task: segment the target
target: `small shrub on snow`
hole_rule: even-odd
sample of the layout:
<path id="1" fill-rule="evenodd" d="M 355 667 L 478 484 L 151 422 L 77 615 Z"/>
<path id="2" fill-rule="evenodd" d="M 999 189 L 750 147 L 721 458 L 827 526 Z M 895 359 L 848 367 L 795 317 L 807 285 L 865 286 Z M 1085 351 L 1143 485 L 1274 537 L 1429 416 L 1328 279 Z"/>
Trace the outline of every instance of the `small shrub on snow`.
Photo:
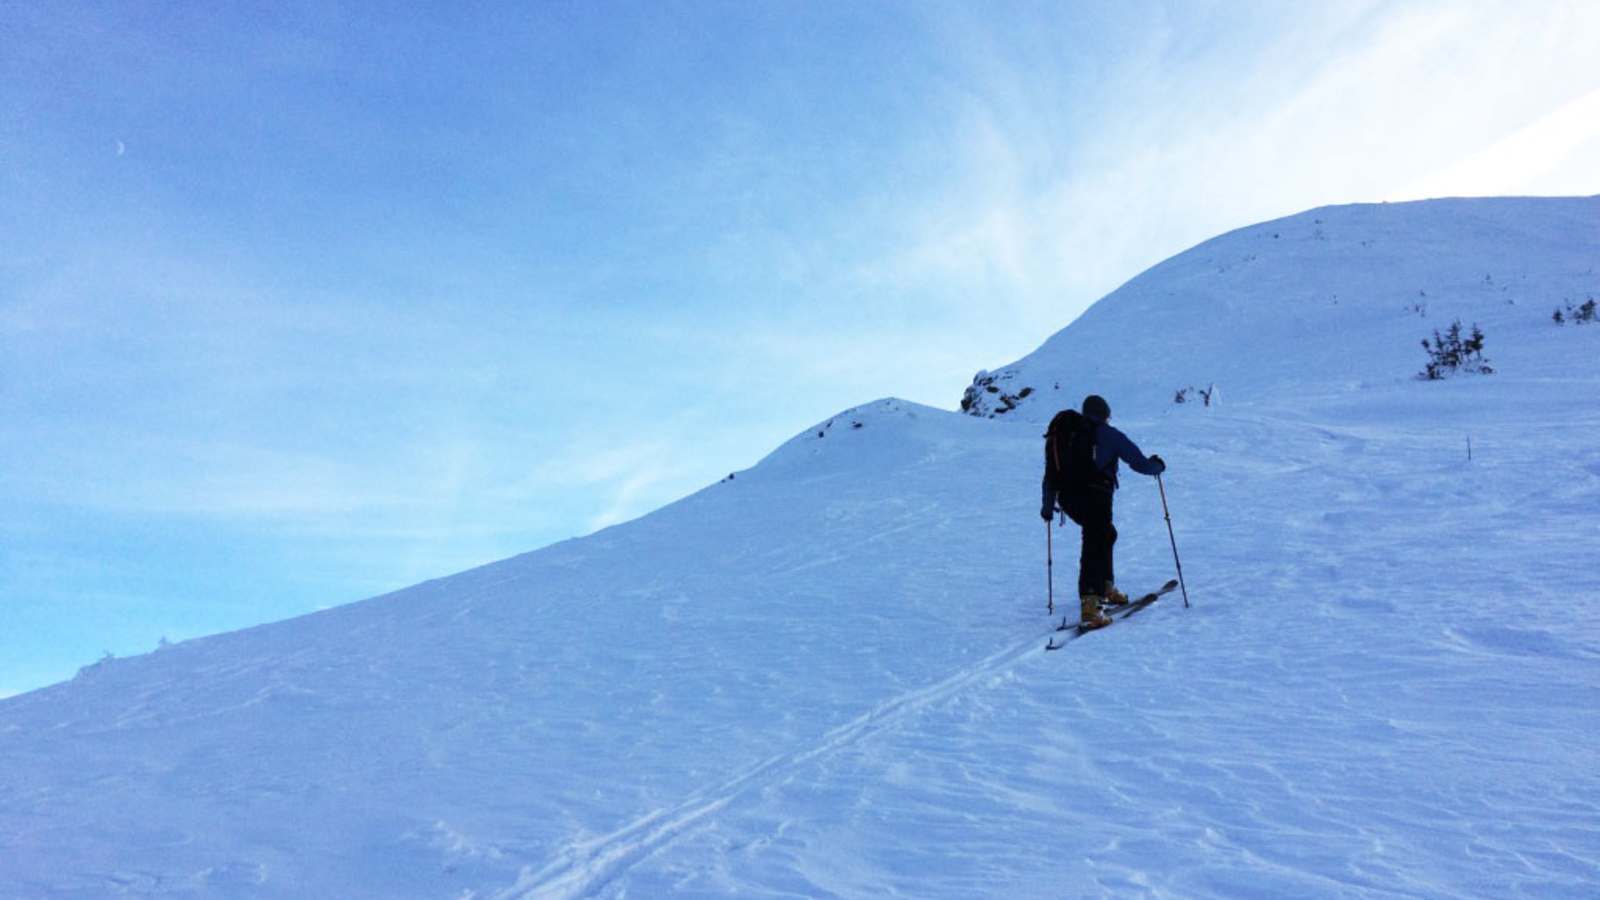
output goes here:
<path id="1" fill-rule="evenodd" d="M 1553 312 L 1552 319 L 1556 325 L 1561 325 L 1569 321 L 1575 324 L 1587 324 L 1597 321 L 1597 305 L 1594 297 L 1589 297 L 1586 302 L 1576 307 L 1569 301 L 1565 303 L 1565 312 L 1560 307 Z"/>
<path id="2" fill-rule="evenodd" d="M 1193 385 L 1177 389 L 1174 396 L 1174 404 L 1183 404 L 1188 403 L 1192 394 L 1198 396 L 1206 407 L 1210 407 L 1217 392 L 1216 386 L 1212 384 L 1205 389 L 1196 389 Z"/>
<path id="3" fill-rule="evenodd" d="M 1483 353 L 1485 336 L 1477 324 L 1473 325 L 1469 337 L 1462 337 L 1462 323 L 1457 318 L 1443 335 L 1435 328 L 1432 342 L 1425 338 L 1420 342 L 1429 355 L 1429 360 L 1417 377 L 1427 380 L 1438 380 L 1459 371 L 1476 374 L 1493 374 L 1494 370 Z"/>

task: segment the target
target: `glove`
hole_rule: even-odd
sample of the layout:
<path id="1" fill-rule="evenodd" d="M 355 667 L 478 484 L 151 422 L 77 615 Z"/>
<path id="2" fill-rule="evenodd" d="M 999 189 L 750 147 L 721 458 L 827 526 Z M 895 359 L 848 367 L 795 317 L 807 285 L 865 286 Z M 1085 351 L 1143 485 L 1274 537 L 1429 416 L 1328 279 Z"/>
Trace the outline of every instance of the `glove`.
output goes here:
<path id="1" fill-rule="evenodd" d="M 1151 462 L 1155 464 L 1157 468 L 1156 474 L 1162 474 L 1166 470 L 1167 466 L 1163 459 L 1158 455 L 1153 454 L 1150 458 Z"/>
<path id="2" fill-rule="evenodd" d="M 1041 516 L 1044 521 L 1048 522 L 1052 520 L 1054 512 L 1052 505 L 1044 505 L 1041 509 Z"/>

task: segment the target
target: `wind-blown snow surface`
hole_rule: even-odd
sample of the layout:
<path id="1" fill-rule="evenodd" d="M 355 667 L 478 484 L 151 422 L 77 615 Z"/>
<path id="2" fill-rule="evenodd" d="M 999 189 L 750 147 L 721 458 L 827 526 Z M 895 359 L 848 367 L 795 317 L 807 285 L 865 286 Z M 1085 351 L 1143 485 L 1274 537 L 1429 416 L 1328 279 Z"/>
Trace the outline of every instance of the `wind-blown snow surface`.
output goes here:
<path id="1" fill-rule="evenodd" d="M 804 432 L 749 471 L 627 525 L 371 601 L 91 667 L 72 682 L 0 702 L 0 896 L 436 897 L 653 896 L 1594 896 L 1600 889 L 1600 531 L 1600 325 L 1555 327 L 1551 310 L 1600 290 L 1600 199 L 1451 202 L 1322 210 L 1219 238 L 1144 274 L 1007 372 L 1047 387 L 996 420 L 879 400 Z M 1193 608 L 1173 595 L 1135 618 L 1046 654 L 1044 527 L 1036 514 L 1040 421 L 1089 386 L 1110 397 L 1119 426 L 1172 465 L 1166 483 Z M 1154 482 L 1126 473 L 1117 508 L 1121 583 L 1139 591 L 1171 576 L 1173 565 Z M 1353 271 L 1349 254 L 1307 250 L 1271 279 L 1219 271 L 1224 288 L 1204 284 L 1205 260 L 1245 256 L 1271 237 L 1311 229 L 1316 218 L 1348 248 L 1366 240 L 1383 262 Z M 1483 323 L 1498 375 L 1419 383 L 1420 338 L 1456 315 Z M 1175 379 L 1217 381 L 1222 406 L 1169 405 Z M 1077 534 L 1055 531 L 1058 598 L 1072 593 Z M 1321 306 L 1309 299 L 1355 280 L 1372 286 Z M 1401 235 L 1425 235 L 1404 252 L 1375 249 Z M 1402 306 L 1418 289 L 1428 292 L 1426 317 Z"/>

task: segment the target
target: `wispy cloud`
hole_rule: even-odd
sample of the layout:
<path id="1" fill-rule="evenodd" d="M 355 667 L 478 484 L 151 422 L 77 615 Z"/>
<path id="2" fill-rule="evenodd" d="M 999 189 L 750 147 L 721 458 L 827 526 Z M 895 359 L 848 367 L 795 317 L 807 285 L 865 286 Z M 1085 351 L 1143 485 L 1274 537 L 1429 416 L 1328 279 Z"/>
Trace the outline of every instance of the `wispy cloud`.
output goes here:
<path id="1" fill-rule="evenodd" d="M 1529 193 L 1600 192 L 1600 88 L 1595 89 L 1515 132 L 1395 193 L 1393 200 L 1447 196 L 1496 195 Z M 1563 172 L 1569 167 L 1588 177 L 1588 182 Z"/>
<path id="2" fill-rule="evenodd" d="M 632 519 L 659 505 L 655 498 L 645 499 L 650 489 L 664 482 L 669 473 L 666 466 L 651 464 L 641 467 L 626 477 L 614 488 L 610 501 L 602 512 L 589 521 L 590 530 L 597 530 Z"/>
<path id="3" fill-rule="evenodd" d="M 944 117 L 959 124 L 950 153 L 960 169 L 940 191 L 903 207 L 904 225 L 887 230 L 909 238 L 859 268 L 862 281 L 878 289 L 981 298 L 968 313 L 1037 334 L 1057 329 L 1093 300 L 1159 259 L 1229 228 L 1323 204 L 1449 193 L 1497 193 L 1539 184 L 1545 192 L 1590 193 L 1600 189 L 1594 65 L 1600 6 L 1558 2 L 1532 10 L 1519 3 L 1329 4 L 1280 21 L 1269 8 L 1272 30 L 1252 46 L 1237 22 L 1195 19 L 1148 23 L 1093 74 L 1074 73 L 1062 63 L 1071 46 L 1052 52 L 996 34 L 1007 26 L 963 18 L 945 33 L 967 72 Z"/>

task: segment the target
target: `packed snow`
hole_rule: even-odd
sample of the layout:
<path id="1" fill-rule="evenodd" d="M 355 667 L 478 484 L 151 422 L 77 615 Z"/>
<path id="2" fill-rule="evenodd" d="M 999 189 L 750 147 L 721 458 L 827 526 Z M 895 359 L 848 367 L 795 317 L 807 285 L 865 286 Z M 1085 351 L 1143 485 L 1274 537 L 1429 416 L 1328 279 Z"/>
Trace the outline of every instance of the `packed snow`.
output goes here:
<path id="1" fill-rule="evenodd" d="M 86 667 L 74 681 L 0 701 L 0 896 L 434 897 L 447 898 L 746 896 L 1594 897 L 1600 890 L 1600 323 L 1554 323 L 1553 310 L 1600 293 L 1600 198 L 1449 201 L 1321 209 L 1221 236 L 1143 273 L 1020 362 L 980 374 L 963 415 L 886 398 L 808 428 L 753 467 L 627 525 L 361 603 Z M 1171 465 L 1164 481 L 1191 608 L 1175 593 L 1133 618 L 1045 652 L 1074 599 L 1077 529 L 1054 530 L 1056 615 L 1046 613 L 1045 525 L 1037 514 L 1042 422 L 1092 390 L 1110 399 L 1115 424 Z M 1175 575 L 1155 481 L 1125 472 L 1117 503 L 1119 581 L 1135 593 Z M 1481 325 L 1495 373 L 1421 382 L 1422 339 L 1456 319 Z M 1213 404 L 1174 395 L 1216 386 Z"/>

